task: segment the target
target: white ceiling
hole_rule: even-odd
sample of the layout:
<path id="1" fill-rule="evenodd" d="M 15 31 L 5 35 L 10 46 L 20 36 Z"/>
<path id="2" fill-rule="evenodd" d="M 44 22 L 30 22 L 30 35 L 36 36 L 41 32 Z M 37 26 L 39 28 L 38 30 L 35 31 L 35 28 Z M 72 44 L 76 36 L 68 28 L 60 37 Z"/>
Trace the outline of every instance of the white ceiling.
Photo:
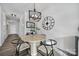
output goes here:
<path id="1" fill-rule="evenodd" d="M 27 12 L 29 10 L 34 8 L 34 4 L 32 3 L 2 3 L 0 4 L 6 13 L 11 12 L 19 13 L 20 14 L 24 14 L 25 10 Z M 47 7 L 51 6 L 51 4 L 41 3 L 36 3 L 35 6 L 36 10 L 39 11 L 44 11 Z"/>
<path id="2" fill-rule="evenodd" d="M 10 14 L 14 12 L 17 16 L 18 13 L 20 15 L 24 15 L 25 12 L 28 12 L 28 10 L 32 10 L 34 7 L 34 3 L 0 3 L 0 7 L 1 5 L 3 9 L 6 14 L 9 14 L 10 12 Z M 61 3 L 35 3 L 35 7 L 37 11 L 41 11 L 42 13 L 48 11 L 48 10 L 51 6 L 52 10 L 51 8 L 52 12 L 55 12 L 55 10 L 59 10 L 62 8 L 62 9 L 66 6 L 70 6 L 71 7 L 75 5 L 79 5 L 79 4 L 73 4 L 63 3 L 65 4 Z M 49 12 L 50 12 L 50 11 L 49 10 Z M 56 11 L 56 12 L 57 12 L 58 11 Z"/>

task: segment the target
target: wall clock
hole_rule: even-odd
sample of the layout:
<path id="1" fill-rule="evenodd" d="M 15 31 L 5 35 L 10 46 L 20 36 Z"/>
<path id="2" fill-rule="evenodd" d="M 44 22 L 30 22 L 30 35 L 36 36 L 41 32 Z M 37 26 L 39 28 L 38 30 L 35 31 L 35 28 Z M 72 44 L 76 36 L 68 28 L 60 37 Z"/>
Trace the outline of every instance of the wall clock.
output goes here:
<path id="1" fill-rule="evenodd" d="M 45 17 L 42 23 L 42 25 L 43 29 L 47 30 L 51 30 L 53 27 L 55 23 L 54 17 L 53 19 L 51 16 L 46 16 L 48 17 Z"/>

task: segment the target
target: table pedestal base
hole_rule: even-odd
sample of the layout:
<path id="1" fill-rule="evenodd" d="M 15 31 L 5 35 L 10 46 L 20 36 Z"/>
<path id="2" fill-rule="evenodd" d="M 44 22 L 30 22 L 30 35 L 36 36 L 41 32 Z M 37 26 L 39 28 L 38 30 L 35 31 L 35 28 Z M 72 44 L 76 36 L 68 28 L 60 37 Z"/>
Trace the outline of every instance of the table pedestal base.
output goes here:
<path id="1" fill-rule="evenodd" d="M 31 45 L 31 56 L 36 56 L 37 54 L 36 42 L 32 42 Z"/>

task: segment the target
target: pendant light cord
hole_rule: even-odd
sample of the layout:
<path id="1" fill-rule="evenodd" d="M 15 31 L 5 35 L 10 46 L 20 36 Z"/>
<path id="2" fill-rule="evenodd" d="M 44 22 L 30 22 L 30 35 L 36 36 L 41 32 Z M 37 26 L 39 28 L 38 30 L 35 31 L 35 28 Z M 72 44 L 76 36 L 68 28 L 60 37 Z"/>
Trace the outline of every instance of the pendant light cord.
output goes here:
<path id="1" fill-rule="evenodd" d="M 36 11 L 35 6 L 35 2 L 34 5 L 34 11 Z"/>

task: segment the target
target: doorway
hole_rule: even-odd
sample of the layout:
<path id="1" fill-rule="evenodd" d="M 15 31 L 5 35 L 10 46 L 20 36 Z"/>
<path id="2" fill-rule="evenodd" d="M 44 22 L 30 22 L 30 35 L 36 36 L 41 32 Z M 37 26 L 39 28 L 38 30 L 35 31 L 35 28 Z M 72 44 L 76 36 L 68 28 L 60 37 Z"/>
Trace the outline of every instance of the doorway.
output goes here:
<path id="1" fill-rule="evenodd" d="M 13 34 L 19 34 L 19 22 L 17 18 L 13 18 L 12 16 L 10 17 L 9 15 L 7 18 L 6 16 L 7 22 L 7 33 L 8 35 Z"/>

